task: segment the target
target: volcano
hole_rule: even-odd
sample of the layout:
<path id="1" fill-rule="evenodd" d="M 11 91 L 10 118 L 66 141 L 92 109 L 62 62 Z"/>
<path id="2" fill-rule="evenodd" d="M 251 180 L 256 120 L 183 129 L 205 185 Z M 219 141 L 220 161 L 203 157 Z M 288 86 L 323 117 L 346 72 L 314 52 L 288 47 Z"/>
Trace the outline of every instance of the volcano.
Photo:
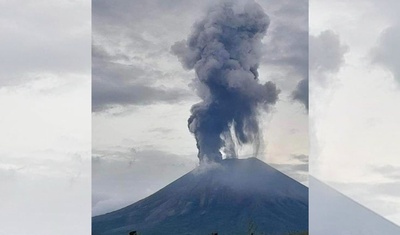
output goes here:
<path id="1" fill-rule="evenodd" d="M 205 235 L 215 233 L 221 235 L 272 234 L 281 235 L 299 231 L 308 231 L 308 188 L 254 157 L 247 159 L 226 159 L 218 163 L 202 165 L 173 182 L 150 196 L 120 210 L 94 217 L 92 221 L 92 235 L 128 235 L 130 231 L 136 231 L 141 235 Z"/>

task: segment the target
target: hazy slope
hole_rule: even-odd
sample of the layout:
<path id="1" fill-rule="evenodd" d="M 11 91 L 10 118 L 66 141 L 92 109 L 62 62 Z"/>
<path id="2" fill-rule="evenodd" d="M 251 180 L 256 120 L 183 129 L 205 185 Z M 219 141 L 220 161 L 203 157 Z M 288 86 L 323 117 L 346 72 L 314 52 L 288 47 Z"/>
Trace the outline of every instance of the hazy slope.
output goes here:
<path id="1" fill-rule="evenodd" d="M 195 169 L 152 195 L 125 208 L 103 215 L 94 217 L 92 225 L 94 235 L 118 234 L 125 235 L 132 230 L 137 230 L 142 235 L 152 234 L 201 235 L 217 232 L 223 235 L 246 234 L 251 224 L 257 225 L 256 232 L 268 232 L 272 234 L 282 234 L 289 231 L 303 231 L 308 230 L 308 189 L 303 185 L 281 173 L 263 162 L 255 158 L 239 160 L 224 160 L 221 164 L 204 169 Z"/>
<path id="2" fill-rule="evenodd" d="M 310 193 L 310 235 L 384 235 L 400 235 L 400 227 L 390 222 L 374 212 L 357 203 L 349 198 L 338 192 L 334 189 L 320 181 L 312 177 L 309 177 Z"/>

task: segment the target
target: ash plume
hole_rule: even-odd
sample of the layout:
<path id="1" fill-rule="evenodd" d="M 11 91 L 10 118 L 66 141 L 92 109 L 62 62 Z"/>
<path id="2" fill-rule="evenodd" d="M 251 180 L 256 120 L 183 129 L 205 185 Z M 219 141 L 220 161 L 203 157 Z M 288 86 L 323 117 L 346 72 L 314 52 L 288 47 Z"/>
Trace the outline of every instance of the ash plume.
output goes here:
<path id="1" fill-rule="evenodd" d="M 258 115 L 260 108 L 268 111 L 269 106 L 275 104 L 278 98 L 279 91 L 274 83 L 270 82 L 261 84 L 258 78 L 258 69 L 261 56 L 262 39 L 265 35 L 270 22 L 260 5 L 253 1 L 242 3 L 235 1 L 224 1 L 209 9 L 204 19 L 194 24 L 192 31 L 187 40 L 178 42 L 172 46 L 171 50 L 179 59 L 186 69 L 194 69 L 196 73 L 196 78 L 193 84 L 202 101 L 192 106 L 191 115 L 188 121 L 188 128 L 194 135 L 197 141 L 198 155 L 200 162 L 217 162 L 222 160 L 224 152 L 226 158 L 237 158 L 236 145 L 253 144 L 254 150 L 258 151 L 261 135 L 258 120 Z"/>

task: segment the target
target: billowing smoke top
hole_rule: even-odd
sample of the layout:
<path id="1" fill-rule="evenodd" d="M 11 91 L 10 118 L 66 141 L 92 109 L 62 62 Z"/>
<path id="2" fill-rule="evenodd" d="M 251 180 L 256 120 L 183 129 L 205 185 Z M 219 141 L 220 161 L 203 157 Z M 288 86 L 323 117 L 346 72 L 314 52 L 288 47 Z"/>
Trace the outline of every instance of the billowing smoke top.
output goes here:
<path id="1" fill-rule="evenodd" d="M 258 151 L 261 136 L 260 135 L 258 119 L 258 111 L 260 107 L 266 110 L 277 101 L 279 91 L 271 81 L 261 85 L 258 79 L 258 68 L 261 57 L 261 41 L 265 34 L 269 25 L 269 18 L 263 11 L 260 5 L 252 1 L 242 4 L 232 1 L 225 1 L 210 8 L 204 19 L 194 25 L 192 33 L 187 40 L 179 42 L 172 46 L 173 53 L 177 55 L 186 69 L 195 69 L 197 79 L 193 83 L 199 96 L 203 101 L 191 107 L 191 116 L 188 121 L 189 130 L 194 134 L 197 142 L 198 154 L 201 163 L 207 161 L 217 162 L 222 160 L 222 152 L 229 158 L 237 158 L 236 145 L 253 144 L 254 150 Z"/>

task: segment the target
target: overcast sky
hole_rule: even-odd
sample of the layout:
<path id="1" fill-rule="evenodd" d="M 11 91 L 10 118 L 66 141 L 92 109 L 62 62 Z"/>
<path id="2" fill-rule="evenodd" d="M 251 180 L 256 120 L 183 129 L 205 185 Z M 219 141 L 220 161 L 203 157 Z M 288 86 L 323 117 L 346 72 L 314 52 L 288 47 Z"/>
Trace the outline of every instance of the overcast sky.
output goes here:
<path id="1" fill-rule="evenodd" d="M 90 1 L 48 0 L 33 1 L 29 0 L 4 1 L 0 0 L 1 13 L 0 24 L 1 35 L 0 40 L 0 59 L 1 63 L 0 80 L 0 106 L 2 111 L 0 117 L 0 234 L 41 234 L 45 235 L 64 234 L 90 234 L 90 199 L 91 194 L 90 169 L 91 124 L 90 101 L 90 37 L 91 33 L 90 16 Z"/>
<path id="2" fill-rule="evenodd" d="M 112 2 L 104 0 L 94 0 L 93 5 L 93 140 L 93 211 L 94 215 L 117 209 L 147 196 L 191 170 L 198 164 L 197 152 L 195 140 L 187 128 L 187 120 L 190 115 L 190 107 L 199 101 L 190 84 L 194 77 L 194 72 L 183 69 L 177 57 L 171 53 L 171 46 L 177 42 L 188 38 L 193 24 L 202 17 L 212 1 L 193 1 L 175 0 L 166 2 L 161 0 Z M 261 50 L 263 54 L 262 63 L 259 70 L 261 82 L 273 81 L 281 91 L 280 100 L 269 114 L 263 114 L 261 121 L 264 138 L 259 158 L 275 166 L 303 183 L 307 182 L 306 173 L 308 169 L 308 115 L 305 103 L 308 99 L 307 92 L 308 64 L 308 1 L 288 0 L 259 0 L 258 2 L 270 18 L 271 22 Z M 238 151 L 242 158 L 249 157 L 252 152 L 248 146 Z M 297 84 L 304 79 L 301 86 Z"/>
<path id="3" fill-rule="evenodd" d="M 400 146 L 398 142 L 400 138 L 400 108 L 400 75 L 399 70 L 400 34 L 398 10 L 400 6 L 399 1 L 345 1 L 311 0 L 310 5 L 310 119 L 311 127 L 310 174 L 327 183 L 346 195 L 390 220 L 400 225 Z"/>

